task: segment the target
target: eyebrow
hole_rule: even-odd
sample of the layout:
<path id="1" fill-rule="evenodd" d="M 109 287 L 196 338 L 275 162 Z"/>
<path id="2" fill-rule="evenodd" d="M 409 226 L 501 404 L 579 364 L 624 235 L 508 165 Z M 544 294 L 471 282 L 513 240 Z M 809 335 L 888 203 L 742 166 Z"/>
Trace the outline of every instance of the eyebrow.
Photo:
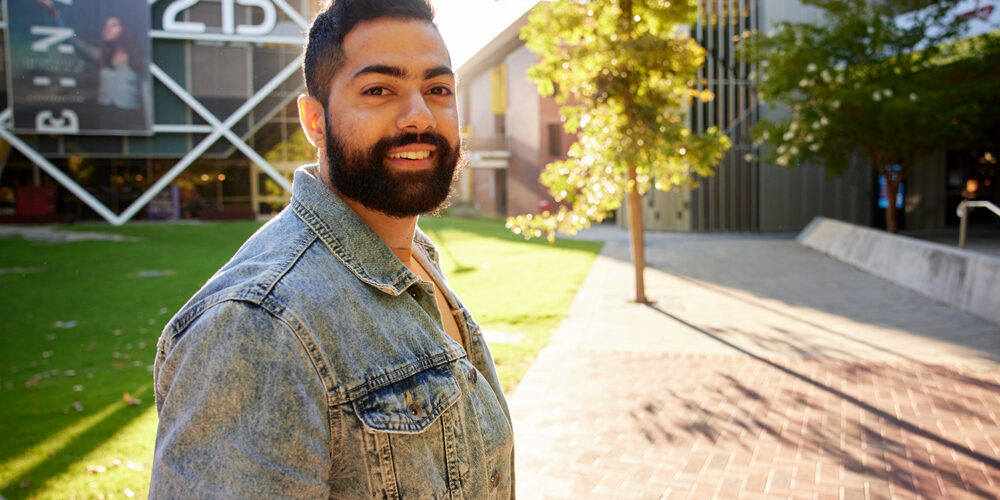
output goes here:
<path id="1" fill-rule="evenodd" d="M 378 74 L 400 79 L 406 79 L 411 75 L 406 69 L 396 66 L 376 64 L 367 66 L 359 70 L 353 75 L 352 80 L 367 74 Z M 427 80 L 435 78 L 439 76 L 454 76 L 453 70 L 445 65 L 427 70 L 424 74 L 424 79 Z"/>
<path id="2" fill-rule="evenodd" d="M 436 68 L 431 69 L 425 72 L 424 79 L 427 80 L 432 79 L 439 76 L 447 76 L 454 77 L 454 71 L 449 67 L 445 66 L 441 66 Z"/>

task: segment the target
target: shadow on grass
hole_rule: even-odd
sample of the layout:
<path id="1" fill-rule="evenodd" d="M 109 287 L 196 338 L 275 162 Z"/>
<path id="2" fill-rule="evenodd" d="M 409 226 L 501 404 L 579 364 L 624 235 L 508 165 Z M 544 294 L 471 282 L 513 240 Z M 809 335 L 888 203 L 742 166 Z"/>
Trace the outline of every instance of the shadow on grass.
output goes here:
<path id="1" fill-rule="evenodd" d="M 438 248 L 438 249 L 447 254 L 448 256 L 454 264 L 454 269 L 451 271 L 456 274 L 461 274 L 471 272 L 476 270 L 476 267 L 463 264 L 451 250 L 444 235 L 439 226 L 435 226 L 427 230 Z"/>
<path id="2" fill-rule="evenodd" d="M 46 488 L 48 482 L 69 470 L 73 465 L 78 464 L 83 457 L 97 449 L 119 432 L 145 413 L 153 404 L 149 402 L 134 406 L 127 405 L 124 401 L 117 401 L 94 413 L 100 413 L 114 406 L 118 407 L 86 429 L 78 434 L 58 450 L 52 450 L 47 457 L 12 479 L 3 491 L 3 498 L 10 500 L 33 497 Z M 135 392 L 136 396 L 142 395 L 147 391 L 149 386 L 145 386 Z M 27 482 L 26 487 L 21 485 Z"/>

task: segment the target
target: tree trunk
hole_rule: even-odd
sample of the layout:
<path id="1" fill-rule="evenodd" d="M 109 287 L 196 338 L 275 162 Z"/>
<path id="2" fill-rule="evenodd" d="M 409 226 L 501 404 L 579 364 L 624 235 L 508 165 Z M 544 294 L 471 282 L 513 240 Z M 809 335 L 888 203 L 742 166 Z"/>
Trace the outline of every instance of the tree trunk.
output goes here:
<path id="1" fill-rule="evenodd" d="M 638 189 L 636 165 L 630 162 L 627 166 L 627 206 L 632 258 L 635 276 L 635 302 L 641 304 L 649 304 L 645 294 L 644 275 L 645 264 L 644 247 L 644 232 L 642 212 L 642 202 Z M 631 38 L 634 28 L 631 0 L 622 0 L 620 4 L 622 11 L 623 32 Z M 628 68 L 624 66 L 623 71 L 626 76 L 622 79 L 626 83 L 623 94 L 626 116 L 632 105 L 632 98 L 633 88 L 629 85 Z"/>
<path id="2" fill-rule="evenodd" d="M 898 210 L 896 206 L 898 191 L 901 179 L 901 173 L 893 170 L 891 166 L 883 169 L 882 174 L 885 179 L 886 189 L 886 200 L 887 204 L 886 213 L 886 227 L 887 231 L 894 234 L 898 234 L 900 230 Z"/>
<path id="3" fill-rule="evenodd" d="M 642 304 L 650 303 L 645 296 L 644 277 L 645 260 L 644 253 L 644 231 L 642 213 L 642 201 L 638 191 L 638 185 L 636 179 L 636 167 L 629 163 L 627 170 L 627 180 L 628 184 L 627 195 L 627 206 L 632 258 L 635 274 L 635 302 Z"/>

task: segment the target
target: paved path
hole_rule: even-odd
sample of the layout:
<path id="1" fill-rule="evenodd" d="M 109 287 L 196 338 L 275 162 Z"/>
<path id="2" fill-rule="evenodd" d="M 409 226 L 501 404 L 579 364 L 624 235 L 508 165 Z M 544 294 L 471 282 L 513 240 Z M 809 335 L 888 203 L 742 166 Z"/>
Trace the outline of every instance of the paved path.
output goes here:
<path id="1" fill-rule="evenodd" d="M 609 240 L 572 305 L 572 311 L 510 399 L 517 438 L 518 495 L 522 498 L 815 498 L 848 499 L 905 498 L 997 498 L 1000 494 L 1000 327 L 864 273 L 801 246 L 791 239 L 749 235 L 650 235 L 647 239 L 647 293 L 654 306 L 631 305 L 632 277 L 625 232 L 604 228 L 600 237 Z"/>

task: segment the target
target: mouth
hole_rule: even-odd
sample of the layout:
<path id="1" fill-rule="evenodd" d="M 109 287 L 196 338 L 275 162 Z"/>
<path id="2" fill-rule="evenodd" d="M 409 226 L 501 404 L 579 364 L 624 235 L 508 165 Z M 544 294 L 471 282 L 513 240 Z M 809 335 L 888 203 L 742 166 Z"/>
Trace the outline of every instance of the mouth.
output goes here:
<path id="1" fill-rule="evenodd" d="M 412 160 L 421 160 L 430 157 L 431 151 L 408 151 L 406 152 L 402 152 L 390 154 L 389 158 L 393 159 Z"/>
<path id="2" fill-rule="evenodd" d="M 437 148 L 429 144 L 411 144 L 390 150 L 386 156 L 388 161 L 395 166 L 403 168 L 416 169 L 425 168 L 432 165 L 432 159 Z"/>

